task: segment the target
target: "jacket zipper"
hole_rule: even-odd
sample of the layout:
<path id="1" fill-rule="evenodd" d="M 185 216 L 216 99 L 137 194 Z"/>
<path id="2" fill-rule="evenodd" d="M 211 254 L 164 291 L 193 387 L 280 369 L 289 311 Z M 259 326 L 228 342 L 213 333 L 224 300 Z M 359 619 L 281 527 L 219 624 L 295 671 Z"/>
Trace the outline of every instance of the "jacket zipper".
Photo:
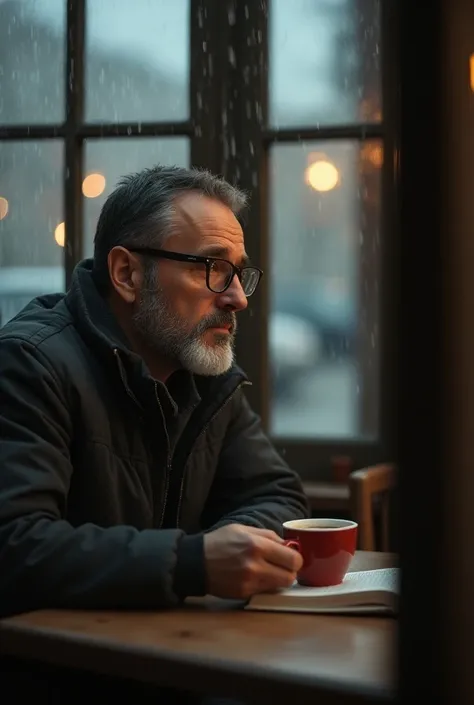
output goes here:
<path id="1" fill-rule="evenodd" d="M 237 392 L 240 389 L 244 386 L 252 386 L 251 382 L 247 380 L 242 380 L 237 386 L 218 408 L 205 425 L 194 440 L 190 449 L 183 463 L 183 472 L 181 480 L 180 491 L 177 509 L 176 520 L 176 525 L 178 528 L 179 524 L 180 512 L 186 474 L 185 469 L 189 456 L 190 456 L 195 445 L 201 436 L 205 433 L 209 426 L 216 417 L 225 407 L 231 400 Z"/>
<path id="2" fill-rule="evenodd" d="M 171 466 L 170 441 L 168 432 L 166 426 L 166 422 L 164 414 L 157 390 L 157 383 L 155 380 L 155 395 L 160 411 L 167 444 L 167 461 L 166 474 L 165 495 L 160 522 L 160 529 L 163 523 L 169 488 Z M 122 363 L 120 359 L 118 348 L 114 348 L 114 353 L 116 357 L 118 365 L 120 376 L 125 389 L 130 398 L 143 410 L 143 408 L 129 387 L 127 383 Z M 155 506 L 153 506 L 153 524 L 155 524 Z"/>
<path id="3" fill-rule="evenodd" d="M 158 384 L 155 380 L 155 396 L 161 413 L 164 431 L 165 432 L 167 447 L 166 475 L 165 486 L 165 492 L 161 515 L 159 528 L 161 528 L 163 524 L 168 496 L 171 471 L 171 447 L 170 440 L 166 425 L 166 421 L 162 406 L 159 398 L 158 389 Z"/>

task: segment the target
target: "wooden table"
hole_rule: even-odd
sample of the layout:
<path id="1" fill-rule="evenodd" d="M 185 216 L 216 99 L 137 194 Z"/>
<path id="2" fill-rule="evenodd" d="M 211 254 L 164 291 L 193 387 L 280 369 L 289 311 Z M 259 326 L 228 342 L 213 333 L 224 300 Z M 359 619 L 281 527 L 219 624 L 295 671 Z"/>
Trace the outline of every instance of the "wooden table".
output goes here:
<path id="1" fill-rule="evenodd" d="M 242 699 L 248 702 L 274 704 L 280 702 L 315 703 L 317 696 L 323 704 L 390 701 L 394 693 L 394 660 L 397 622 L 394 618 L 381 617 L 243 612 L 238 603 L 209 598 L 186 605 L 180 609 L 163 612 L 109 612 L 44 610 L 0 620 L 0 655 L 33 660 L 62 667 L 77 668 L 109 676 L 132 678 L 144 683 Z M 350 570 L 396 566 L 396 557 L 391 554 L 357 552 Z"/>

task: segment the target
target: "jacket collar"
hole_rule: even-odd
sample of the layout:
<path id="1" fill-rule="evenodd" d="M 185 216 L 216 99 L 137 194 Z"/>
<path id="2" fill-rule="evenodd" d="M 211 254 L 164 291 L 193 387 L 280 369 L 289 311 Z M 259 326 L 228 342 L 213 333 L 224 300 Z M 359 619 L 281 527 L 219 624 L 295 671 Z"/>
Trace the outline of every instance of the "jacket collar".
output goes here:
<path id="1" fill-rule="evenodd" d="M 117 348 L 127 355 L 131 353 L 130 346 L 124 333 L 112 312 L 107 302 L 98 290 L 92 271 L 93 263 L 91 258 L 78 263 L 73 272 L 70 289 L 66 295 L 66 303 L 76 321 L 82 335 L 92 343 L 95 349 L 99 347 L 110 353 Z"/>

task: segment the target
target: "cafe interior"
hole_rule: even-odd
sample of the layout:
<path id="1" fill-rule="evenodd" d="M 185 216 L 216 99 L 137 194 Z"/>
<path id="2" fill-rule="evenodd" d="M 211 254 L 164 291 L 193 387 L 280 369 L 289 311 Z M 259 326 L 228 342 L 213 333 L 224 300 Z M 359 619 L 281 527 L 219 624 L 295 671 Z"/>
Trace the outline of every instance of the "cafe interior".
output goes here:
<path id="1" fill-rule="evenodd" d="M 397 614 L 308 614 L 248 611 L 211 599 L 163 612 L 94 612 L 46 610 L 0 620 L 0 669 L 5 686 L 0 701 L 15 704 L 15 678 L 28 678 L 37 702 L 92 702 L 170 702 L 154 696 L 162 687 L 245 703 L 318 703 L 344 705 L 419 700 L 474 704 L 471 658 L 474 647 L 474 559 L 472 548 L 474 389 L 474 329 L 471 304 L 474 299 L 474 2 L 468 0 L 224 0 L 5 0 L 0 5 L 0 328 L 36 295 L 67 290 L 75 264 L 92 254 L 94 229 L 103 203 L 121 176 L 158 163 L 204 167 L 246 190 L 251 204 L 244 225 L 247 252 L 264 272 L 262 283 L 240 320 L 235 357 L 253 383 L 245 393 L 284 460 L 301 475 L 313 519 L 335 518 L 358 523 L 357 544 L 349 571 L 396 568 L 401 572 Z M 71 683 L 70 699 L 55 701 L 50 687 L 58 679 Z M 74 691 L 85 681 L 91 684 L 85 695 L 73 700 Z"/>

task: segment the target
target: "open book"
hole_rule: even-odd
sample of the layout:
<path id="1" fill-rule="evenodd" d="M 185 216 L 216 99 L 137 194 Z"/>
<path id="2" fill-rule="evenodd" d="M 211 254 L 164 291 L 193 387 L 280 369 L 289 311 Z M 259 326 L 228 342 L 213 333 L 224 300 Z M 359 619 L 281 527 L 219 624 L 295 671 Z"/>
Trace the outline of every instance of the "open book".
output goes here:
<path id="1" fill-rule="evenodd" d="M 395 615 L 398 611 L 399 579 L 399 568 L 394 568 L 354 572 L 348 573 L 342 584 L 330 587 L 304 587 L 295 583 L 292 587 L 273 593 L 266 593 L 254 595 L 245 606 L 246 610 L 322 613 L 373 614 L 382 613 Z"/>

